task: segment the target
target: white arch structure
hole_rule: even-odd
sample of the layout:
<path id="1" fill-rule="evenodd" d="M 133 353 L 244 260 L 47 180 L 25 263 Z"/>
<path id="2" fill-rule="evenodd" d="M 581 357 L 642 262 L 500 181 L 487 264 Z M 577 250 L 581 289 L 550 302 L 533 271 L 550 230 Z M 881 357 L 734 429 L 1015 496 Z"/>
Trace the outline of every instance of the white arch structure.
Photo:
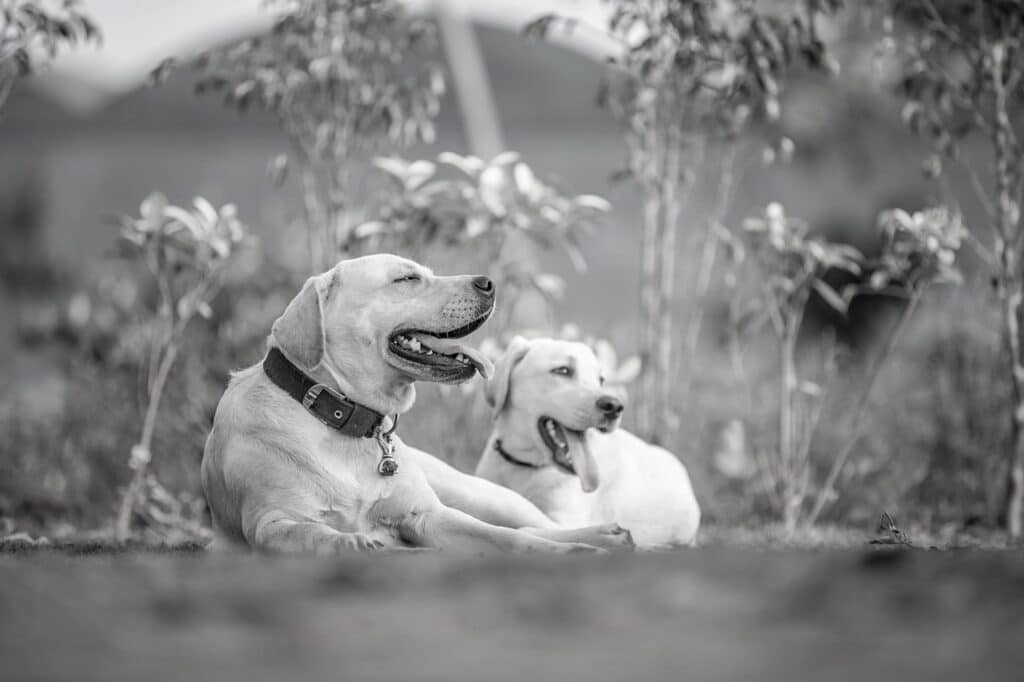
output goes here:
<path id="1" fill-rule="evenodd" d="M 171 56 L 185 57 L 212 46 L 264 30 L 270 25 L 271 17 L 260 0 L 87 0 L 81 7 L 99 25 L 104 37 L 101 45 L 81 46 L 61 53 L 46 72 L 32 78 L 31 83 L 69 111 L 85 115 L 98 110 L 111 100 L 139 87 L 152 69 L 164 59 Z M 517 31 L 534 18 L 550 12 L 573 17 L 594 27 L 606 25 L 608 5 L 600 0 L 406 0 L 411 10 L 420 13 L 434 12 L 442 1 L 449 15 L 471 22 Z M 612 48 L 612 43 L 597 31 L 577 30 L 566 36 L 554 36 L 554 40 L 596 59 L 603 58 Z"/>

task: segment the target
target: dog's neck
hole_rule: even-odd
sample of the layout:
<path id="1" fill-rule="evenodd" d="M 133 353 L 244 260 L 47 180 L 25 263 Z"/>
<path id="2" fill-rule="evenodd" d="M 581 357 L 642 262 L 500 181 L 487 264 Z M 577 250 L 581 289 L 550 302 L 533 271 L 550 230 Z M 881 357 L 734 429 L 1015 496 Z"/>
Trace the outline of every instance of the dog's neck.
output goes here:
<path id="1" fill-rule="evenodd" d="M 533 466 L 541 467 L 551 463 L 549 457 L 538 448 L 535 441 L 528 430 L 515 428 L 510 428 L 504 415 L 500 415 L 495 421 L 493 431 L 489 443 L 489 448 L 494 449 L 497 442 L 501 442 L 501 448 L 515 459 Z"/>
<path id="2" fill-rule="evenodd" d="M 383 415 L 391 415 L 402 414 L 409 410 L 414 403 L 416 395 L 414 381 L 405 377 L 395 376 L 385 379 L 374 386 L 360 386 L 358 382 L 349 378 L 344 370 L 332 361 L 328 353 L 324 353 L 319 363 L 313 367 L 300 367 L 310 378 L 340 393 L 349 399 Z M 271 347 L 279 347 L 275 341 L 271 338 Z"/>

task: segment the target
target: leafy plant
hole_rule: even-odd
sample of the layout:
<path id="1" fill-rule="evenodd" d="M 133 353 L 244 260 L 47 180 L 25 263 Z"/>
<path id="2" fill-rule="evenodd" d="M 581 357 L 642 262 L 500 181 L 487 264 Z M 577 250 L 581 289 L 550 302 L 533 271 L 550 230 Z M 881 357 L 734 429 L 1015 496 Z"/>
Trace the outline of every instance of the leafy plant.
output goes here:
<path id="1" fill-rule="evenodd" d="M 751 245 L 752 257 L 749 261 L 755 289 L 755 296 L 749 303 L 750 317 L 745 326 L 753 327 L 767 321 L 778 341 L 780 370 L 778 423 L 779 439 L 776 456 L 762 460 L 762 471 L 771 500 L 790 531 L 797 526 L 811 482 L 811 442 L 825 403 L 822 384 L 800 378 L 797 363 L 797 341 L 808 302 L 815 291 L 830 305 L 845 312 L 847 303 L 825 280 L 825 274 L 834 268 L 855 275 L 861 274 L 862 255 L 850 246 L 807 237 L 807 224 L 786 215 L 781 204 L 769 204 L 762 217 L 749 219 L 743 224 Z M 825 352 L 825 378 L 831 378 L 835 371 L 834 352 Z"/>
<path id="2" fill-rule="evenodd" d="M 1019 2 L 1000 0 L 971 1 L 965 0 L 887 0 L 874 3 L 881 8 L 884 53 L 894 59 L 899 71 L 899 89 L 905 100 L 902 117 L 911 130 L 931 140 L 936 153 L 925 162 L 925 172 L 944 181 L 947 161 L 967 173 L 970 188 L 988 215 L 982 234 L 975 235 L 977 249 L 991 275 L 1002 322 L 1001 331 L 1009 376 L 1015 400 L 1007 408 L 1013 436 L 1005 457 L 1006 522 L 1012 536 L 1019 537 L 1024 533 L 1024 353 L 1020 341 L 1021 306 L 1024 299 L 1024 227 L 1021 220 L 1021 206 L 1024 201 L 1024 154 L 1015 120 L 1024 101 L 1024 13 Z M 984 141 L 992 162 L 990 173 L 960 154 L 961 142 L 975 135 Z"/>
<path id="3" fill-rule="evenodd" d="M 959 216 L 942 207 L 912 214 L 897 210 L 883 212 L 878 220 L 883 239 L 883 251 L 877 260 L 869 263 L 854 247 L 808 237 L 806 224 L 787 216 L 779 204 L 770 204 L 762 217 L 748 219 L 744 226 L 751 244 L 750 274 L 756 293 L 741 324 L 749 330 L 767 321 L 779 342 L 780 375 L 778 424 L 779 440 L 776 456 L 762 458 L 761 466 L 770 499 L 790 532 L 800 523 L 813 524 L 829 502 L 836 500 L 835 482 L 858 442 L 869 397 L 882 368 L 922 297 L 932 284 L 961 280 L 954 264 L 965 233 Z M 879 351 L 875 355 L 848 414 L 844 444 L 832 460 L 823 484 L 815 484 L 812 457 L 813 438 L 823 414 L 826 389 L 836 373 L 835 347 L 824 349 L 824 381 L 809 381 L 801 377 L 797 361 L 797 342 L 811 293 L 845 316 L 854 297 L 865 294 L 895 296 L 908 301 L 896 323 L 891 327 Z M 824 277 L 835 269 L 859 279 L 837 292 Z M 813 502 L 808 510 L 806 504 L 816 489 Z M 867 268 L 871 275 L 861 280 Z"/>
<path id="4" fill-rule="evenodd" d="M 224 273 L 249 238 L 247 228 L 239 221 L 234 204 L 227 204 L 217 209 L 201 197 L 195 199 L 191 209 L 171 205 L 163 195 L 154 192 L 142 202 L 139 217 L 122 217 L 120 244 L 125 255 L 142 263 L 155 283 L 159 294 L 149 346 L 144 420 L 138 442 L 132 447 L 128 463 L 133 475 L 120 503 L 115 529 L 116 538 L 122 542 L 130 536 L 134 514 L 151 497 L 165 498 L 169 495 L 149 473 L 152 443 L 160 405 L 168 378 L 184 342 L 186 330 L 195 317 L 210 318 L 214 315 L 210 303 L 221 286 Z"/>
<path id="5" fill-rule="evenodd" d="M 610 61 L 598 101 L 621 121 L 628 150 L 628 168 L 619 175 L 633 179 L 642 191 L 644 205 L 641 268 L 641 356 L 644 363 L 638 412 L 641 432 L 655 442 L 662 442 L 677 420 L 671 409 L 671 387 L 676 384 L 675 339 L 677 222 L 710 144 L 722 141 L 729 148 L 719 169 L 723 180 L 717 184 L 721 206 L 707 223 L 698 224 L 692 237 L 703 262 L 696 274 L 696 286 L 685 288 L 692 307 L 704 306 L 726 207 L 731 199 L 735 140 L 759 112 L 771 120 L 778 116 L 782 80 L 797 55 L 813 66 L 831 64 L 816 30 L 816 15 L 840 4 L 832 0 L 810 0 L 792 12 L 775 12 L 756 1 L 690 0 L 667 2 L 656 0 L 632 0 L 614 3 L 607 28 L 586 27 L 609 34 L 619 47 Z M 544 36 L 556 25 L 579 29 L 578 22 L 545 15 L 526 28 L 528 35 Z M 691 321 L 698 331 L 687 335 L 694 352 L 701 317 L 693 314 Z"/>
<path id="6" fill-rule="evenodd" d="M 489 272 L 505 300 L 499 311 L 498 329 L 508 329 L 516 318 L 518 308 L 531 293 L 539 293 L 545 300 L 559 299 L 565 283 L 556 275 L 525 268 L 512 238 L 520 234 L 544 248 L 560 248 L 566 252 L 578 270 L 586 268 L 580 241 L 593 230 L 597 217 L 611 209 L 606 199 L 593 195 L 567 195 L 537 177 L 532 169 L 514 152 L 505 152 L 486 162 L 478 158 L 446 152 L 439 155 L 436 163 L 423 160 L 411 162 L 392 157 L 375 159 L 375 165 L 393 181 L 382 197 L 374 219 L 357 226 L 354 236 L 372 242 L 373 246 L 418 252 L 434 246 L 455 249 Z"/>
<path id="7" fill-rule="evenodd" d="M 100 34 L 95 24 L 78 9 L 79 0 L 0 0 L 0 108 L 2 108 L 17 78 L 38 70 L 46 61 L 55 57 L 60 47 L 100 40 Z"/>
<path id="8" fill-rule="evenodd" d="M 201 56 L 195 64 L 199 74 L 196 90 L 222 92 L 227 104 L 242 111 L 255 106 L 275 113 L 291 145 L 290 159 L 297 167 L 301 182 L 312 270 L 322 270 L 337 261 L 340 252 L 353 248 L 351 197 L 358 196 L 356 160 L 379 151 L 387 142 L 402 145 L 421 141 L 432 142 L 435 137 L 433 122 L 446 86 L 441 68 L 431 60 L 436 43 L 433 26 L 424 19 L 409 16 L 398 0 L 306 0 L 302 2 L 271 3 L 281 10 L 270 33 Z M 289 157 L 282 155 L 271 161 L 270 170 L 279 181 L 287 174 Z"/>
<path id="9" fill-rule="evenodd" d="M 957 256 L 967 234 L 959 215 L 942 206 L 910 214 L 898 208 L 880 213 L 878 221 L 883 241 L 883 249 L 867 282 L 849 285 L 843 292 L 844 304 L 860 294 L 885 295 L 906 299 L 906 304 L 897 321 L 890 329 L 872 363 L 852 408 L 844 446 L 834 458 L 807 519 L 808 524 L 814 523 L 828 503 L 836 498 L 835 484 L 860 437 L 863 419 L 871 392 L 885 363 L 892 353 L 898 339 L 927 291 L 934 284 L 950 283 L 959 284 L 963 279 L 956 265 Z"/>

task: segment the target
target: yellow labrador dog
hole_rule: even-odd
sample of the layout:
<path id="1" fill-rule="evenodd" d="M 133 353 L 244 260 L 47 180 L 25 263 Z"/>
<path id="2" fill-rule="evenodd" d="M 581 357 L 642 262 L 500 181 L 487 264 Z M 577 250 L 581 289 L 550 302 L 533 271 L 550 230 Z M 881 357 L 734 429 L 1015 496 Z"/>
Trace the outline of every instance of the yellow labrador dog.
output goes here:
<path id="1" fill-rule="evenodd" d="M 467 276 L 439 277 L 421 265 L 395 256 L 382 254 L 345 261 L 310 280 L 273 325 L 264 362 L 234 374 L 219 404 L 202 462 L 202 482 L 218 539 L 283 552 L 335 553 L 348 550 L 422 548 L 567 552 L 632 545 L 628 533 L 616 525 L 576 530 L 562 529 L 521 496 L 499 486 L 459 472 L 392 435 L 398 415 L 413 406 L 416 380 L 457 383 L 491 371 L 490 363 L 475 350 L 457 341 L 483 324 L 493 310 L 495 291 L 488 278 Z"/>
<path id="2" fill-rule="evenodd" d="M 638 548 L 657 548 L 693 544 L 700 521 L 700 511 L 686 469 L 672 453 L 647 443 L 618 426 L 624 405 L 617 397 L 604 390 L 600 364 L 592 350 L 584 344 L 552 339 L 527 339 L 515 337 L 499 362 L 485 392 L 494 414 L 494 429 L 476 470 L 477 475 L 521 493 L 554 520 L 566 525 L 586 525 L 615 521 L 629 528 Z"/>

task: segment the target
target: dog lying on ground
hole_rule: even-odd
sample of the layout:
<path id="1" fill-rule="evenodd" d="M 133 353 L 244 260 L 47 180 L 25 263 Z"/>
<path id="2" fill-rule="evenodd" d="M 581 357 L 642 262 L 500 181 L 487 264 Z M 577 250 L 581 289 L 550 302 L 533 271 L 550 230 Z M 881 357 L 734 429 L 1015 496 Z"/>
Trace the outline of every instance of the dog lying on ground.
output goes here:
<path id="1" fill-rule="evenodd" d="M 700 521 L 700 511 L 686 469 L 671 452 L 646 443 L 618 426 L 623 409 L 622 401 L 604 390 L 599 361 L 585 344 L 551 339 L 528 340 L 516 336 L 496 365 L 495 372 L 485 391 L 493 411 L 494 429 L 476 470 L 477 475 L 521 493 L 559 524 L 586 525 L 615 521 L 629 528 L 638 548 L 659 548 L 693 544 Z"/>
<path id="2" fill-rule="evenodd" d="M 567 552 L 631 546 L 630 534 L 614 524 L 573 530 L 560 528 L 533 505 L 512 491 L 460 472 L 391 435 L 399 414 L 413 406 L 416 380 L 457 383 L 491 371 L 490 363 L 475 350 L 456 341 L 484 324 L 494 307 L 494 286 L 488 278 L 467 276 L 440 277 L 412 261 L 384 254 L 344 261 L 323 274 L 310 278 L 273 326 L 264 362 L 234 374 L 218 406 L 202 461 L 202 482 L 220 544 L 226 541 L 284 552 L 336 553 L 347 550 L 421 548 Z"/>

